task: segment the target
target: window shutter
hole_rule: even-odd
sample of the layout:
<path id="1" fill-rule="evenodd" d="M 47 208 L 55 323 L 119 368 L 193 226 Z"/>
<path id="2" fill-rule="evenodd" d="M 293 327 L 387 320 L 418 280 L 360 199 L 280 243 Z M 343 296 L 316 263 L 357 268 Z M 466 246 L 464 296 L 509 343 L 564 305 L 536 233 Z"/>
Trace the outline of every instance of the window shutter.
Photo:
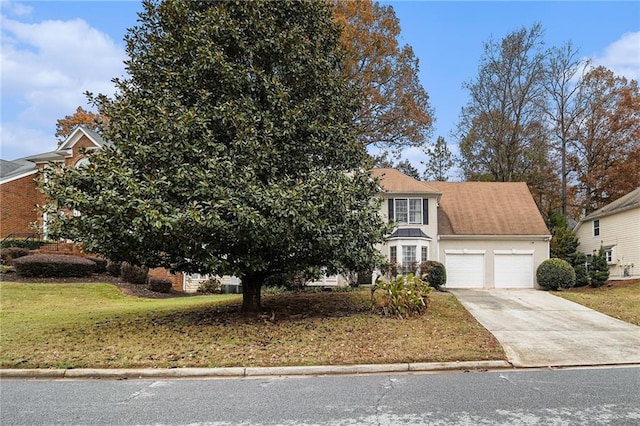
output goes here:
<path id="1" fill-rule="evenodd" d="M 388 201 L 388 212 L 389 222 L 391 222 L 395 220 L 394 215 L 394 199 L 392 198 L 391 197 Z"/>
<path id="2" fill-rule="evenodd" d="M 423 224 L 426 225 L 428 224 L 428 199 L 425 198 L 421 201 L 423 201 Z"/>

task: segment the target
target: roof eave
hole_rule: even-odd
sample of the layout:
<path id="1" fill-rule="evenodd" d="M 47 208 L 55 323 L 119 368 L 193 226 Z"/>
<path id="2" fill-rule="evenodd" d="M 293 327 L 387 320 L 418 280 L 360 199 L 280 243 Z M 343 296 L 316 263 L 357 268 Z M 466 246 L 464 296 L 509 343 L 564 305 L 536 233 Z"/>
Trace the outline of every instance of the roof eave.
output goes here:
<path id="1" fill-rule="evenodd" d="M 494 239 L 495 240 L 514 240 L 512 239 L 527 240 L 535 239 L 544 240 L 548 240 L 551 238 L 551 234 L 440 234 L 439 239 L 461 240 L 465 239 L 478 240 Z"/>

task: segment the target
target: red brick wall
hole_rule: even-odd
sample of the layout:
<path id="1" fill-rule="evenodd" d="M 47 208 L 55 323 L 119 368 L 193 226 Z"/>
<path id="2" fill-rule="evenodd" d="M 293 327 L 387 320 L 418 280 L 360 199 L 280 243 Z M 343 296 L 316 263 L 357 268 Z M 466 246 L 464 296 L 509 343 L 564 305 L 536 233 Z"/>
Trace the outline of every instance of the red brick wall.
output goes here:
<path id="1" fill-rule="evenodd" d="M 35 173 L 0 185 L 0 237 L 4 238 L 12 233 L 18 233 L 37 232 L 30 224 L 37 222 L 41 226 L 41 217 L 40 213 L 36 211 L 36 206 L 44 204 L 45 199 L 43 195 L 38 189 L 34 180 L 39 174 Z"/>
<path id="2" fill-rule="evenodd" d="M 183 279 L 183 274 L 181 273 L 172 274 L 167 269 L 162 268 L 149 269 L 149 276 L 152 277 L 169 279 L 172 283 L 173 288 L 178 291 L 184 291 L 183 284 L 184 280 Z"/>
<path id="3" fill-rule="evenodd" d="M 80 159 L 84 157 L 79 151 L 83 148 L 95 148 L 95 144 L 93 144 L 84 134 L 74 145 L 72 148 L 72 153 L 71 157 L 67 158 L 65 161 L 65 166 L 70 167 L 74 166 Z"/>
<path id="4" fill-rule="evenodd" d="M 0 185 L 0 238 L 3 238 L 12 233 L 28 233 L 37 231 L 30 224 L 37 223 L 40 229 L 42 225 L 42 216 L 36 209 L 36 205 L 45 205 L 46 200 L 43 194 L 38 190 L 34 180 L 39 174 L 34 174 Z M 79 151 L 83 148 L 96 147 L 84 134 L 72 147 L 72 155 L 64 160 L 67 167 L 73 167 L 80 159 L 84 157 Z M 43 168 L 45 164 L 38 164 L 38 168 Z"/>

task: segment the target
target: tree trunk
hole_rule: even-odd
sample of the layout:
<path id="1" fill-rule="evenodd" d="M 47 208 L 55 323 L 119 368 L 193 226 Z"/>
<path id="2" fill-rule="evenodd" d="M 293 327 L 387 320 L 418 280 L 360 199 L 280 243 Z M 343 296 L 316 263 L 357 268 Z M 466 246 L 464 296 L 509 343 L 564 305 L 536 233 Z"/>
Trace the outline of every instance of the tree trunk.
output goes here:
<path id="1" fill-rule="evenodd" d="M 265 277 L 265 274 L 261 273 L 253 273 L 242 276 L 242 285 L 243 297 L 242 312 L 247 313 L 255 313 L 261 311 L 261 287 Z"/>

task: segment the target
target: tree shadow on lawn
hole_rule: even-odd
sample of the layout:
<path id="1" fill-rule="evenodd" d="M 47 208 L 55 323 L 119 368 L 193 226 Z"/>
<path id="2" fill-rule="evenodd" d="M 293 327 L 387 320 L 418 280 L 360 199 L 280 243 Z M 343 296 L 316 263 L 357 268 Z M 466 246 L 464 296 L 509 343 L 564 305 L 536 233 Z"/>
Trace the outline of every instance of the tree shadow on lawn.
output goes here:
<path id="1" fill-rule="evenodd" d="M 262 312 L 250 314 L 241 313 L 241 302 L 234 302 L 218 305 L 195 308 L 177 312 L 173 312 L 153 319 L 155 323 L 164 325 L 193 324 L 204 325 L 220 325 L 270 323 L 283 323 L 318 318 L 340 318 L 358 315 L 365 313 L 372 313 L 369 302 L 369 292 L 363 291 L 361 292 L 351 292 L 297 293 L 263 296 L 262 305 Z"/>

